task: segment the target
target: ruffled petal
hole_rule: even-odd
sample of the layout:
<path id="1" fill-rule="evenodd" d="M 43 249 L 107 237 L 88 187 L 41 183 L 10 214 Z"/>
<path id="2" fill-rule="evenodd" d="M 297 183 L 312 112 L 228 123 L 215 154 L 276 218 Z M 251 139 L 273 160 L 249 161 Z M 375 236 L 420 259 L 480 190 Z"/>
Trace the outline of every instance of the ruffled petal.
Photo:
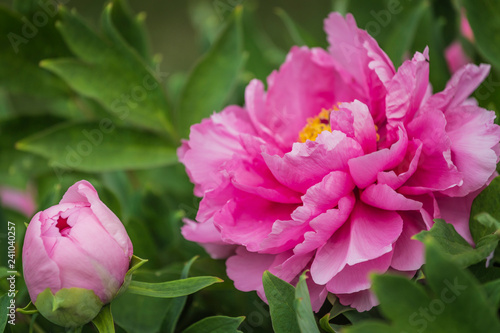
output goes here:
<path id="1" fill-rule="evenodd" d="M 220 113 L 214 114 L 208 119 L 203 120 L 200 124 L 196 124 L 191 127 L 189 143 L 184 143 L 178 150 L 179 161 L 184 164 L 192 182 L 195 184 L 195 195 L 203 197 L 203 193 L 220 185 L 224 164 L 235 156 L 246 156 L 246 152 L 242 145 L 240 138 L 241 133 L 255 134 L 255 131 L 245 110 L 237 106 L 229 106 Z"/>
<path id="2" fill-rule="evenodd" d="M 368 311 L 373 307 L 379 304 L 377 299 L 373 292 L 367 289 L 365 290 L 349 294 L 337 294 L 338 300 L 339 298 L 340 303 L 346 306 L 350 306 L 360 312 Z"/>
<path id="3" fill-rule="evenodd" d="M 343 225 L 332 237 L 325 245 L 318 250 L 311 266 L 311 274 L 315 282 L 319 284 L 325 284 L 329 281 L 347 265 L 352 265 L 374 259 L 392 251 L 392 245 L 400 235 L 402 231 L 403 223 L 402 218 L 396 212 L 381 210 L 371 207 L 359 202 L 357 202 L 348 222 Z"/>
<path id="4" fill-rule="evenodd" d="M 474 91 L 488 75 L 490 69 L 490 65 L 482 64 L 478 66 L 472 64 L 468 64 L 457 71 L 448 82 L 444 90 L 441 92 L 434 95 L 427 101 L 426 105 L 433 108 L 437 108 L 446 112 L 446 111 L 462 104 Z"/>
<path id="5" fill-rule="evenodd" d="M 500 138 L 500 127 L 494 124 L 495 113 L 475 106 L 461 106 L 448 111 L 446 117 L 447 123 L 446 130 L 451 142 L 452 159 L 458 170 L 463 175 L 463 184 L 442 192 L 450 196 L 464 196 L 483 187 L 491 176 L 496 170 L 496 164 L 498 161 L 498 153 L 493 149 L 499 144 Z"/>
<path id="6" fill-rule="evenodd" d="M 375 125 L 372 117 L 366 105 L 357 100 L 351 103 L 343 103 L 339 105 L 338 110 L 332 111 L 330 117 L 330 125 L 332 130 L 338 130 L 344 133 L 348 136 L 356 140 L 361 146 L 365 154 L 375 151 L 377 147 L 377 135 Z"/>
<path id="7" fill-rule="evenodd" d="M 429 74 L 428 49 L 426 48 L 423 54 L 418 52 L 414 56 L 412 60 L 405 61 L 399 68 L 397 72 L 392 79 L 387 85 L 386 112 L 389 127 L 397 128 L 398 124 L 402 122 L 406 124 L 414 115 L 420 107 L 423 101 L 429 86 Z"/>
<path id="8" fill-rule="evenodd" d="M 382 273 L 386 272 L 390 265 L 392 257 L 392 252 L 385 254 L 378 258 L 353 265 L 347 265 L 326 284 L 327 291 L 337 294 L 348 293 L 352 293 L 368 289 L 371 285 L 369 278 L 369 274 L 374 272 L 378 273 Z"/>
<path id="9" fill-rule="evenodd" d="M 402 212 L 400 214 L 403 219 L 403 229 L 402 233 L 396 242 L 394 247 L 391 267 L 400 271 L 414 271 L 420 268 L 424 262 L 424 247 L 422 242 L 412 239 L 411 237 L 423 230 L 428 230 L 422 219 L 421 215 L 419 213 L 411 212 Z"/>
<path id="10" fill-rule="evenodd" d="M 351 159 L 363 154 L 362 148 L 356 141 L 337 131 L 331 132 L 325 131 L 317 137 L 316 141 L 307 141 L 303 143 L 294 143 L 291 152 L 286 154 L 282 157 L 263 153 L 263 156 L 269 168 L 278 181 L 291 189 L 305 194 L 309 188 L 319 182 L 325 176 L 332 171 L 341 170 L 347 170 L 347 162 Z"/>
<path id="11" fill-rule="evenodd" d="M 399 139 L 389 148 L 385 148 L 366 155 L 351 159 L 348 163 L 351 175 L 356 185 L 362 189 L 373 183 L 377 178 L 377 176 L 381 171 L 388 170 L 395 168 L 399 165 L 404 158 L 408 144 L 408 137 L 404 129 L 400 128 L 398 133 Z"/>
<path id="12" fill-rule="evenodd" d="M 387 185 L 383 184 L 375 184 L 371 185 L 363 191 L 360 197 L 363 202 L 374 207 L 386 210 L 397 211 L 416 210 L 420 210 L 423 206 L 421 202 L 409 199 L 393 190 L 392 188 Z"/>

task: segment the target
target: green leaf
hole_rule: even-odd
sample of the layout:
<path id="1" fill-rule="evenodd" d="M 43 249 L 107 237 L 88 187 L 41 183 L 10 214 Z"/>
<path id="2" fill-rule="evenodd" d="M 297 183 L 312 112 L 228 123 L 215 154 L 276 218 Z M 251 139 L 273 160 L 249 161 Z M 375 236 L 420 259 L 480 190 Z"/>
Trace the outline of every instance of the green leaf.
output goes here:
<path id="1" fill-rule="evenodd" d="M 276 8 L 275 11 L 280 18 L 283 22 L 295 45 L 302 46 L 316 47 L 320 44 L 316 41 L 295 23 L 285 10 L 281 8 Z"/>
<path id="2" fill-rule="evenodd" d="M 113 317 L 111 311 L 111 307 L 109 303 L 108 305 L 104 306 L 99 313 L 92 321 L 100 333 L 114 333 L 115 331 Z"/>
<path id="3" fill-rule="evenodd" d="M 500 309 L 500 279 L 496 279 L 498 280 L 490 281 L 483 285 L 483 287 L 486 293 L 488 298 L 493 306 L 497 308 L 495 309 Z"/>
<path id="4" fill-rule="evenodd" d="M 11 275 L 20 276 L 21 276 L 20 273 L 16 272 L 15 273 L 11 273 L 11 271 L 7 269 L 8 268 L 3 266 L 1 267 L 0 268 L 0 280 L 1 280 Z"/>
<path id="5" fill-rule="evenodd" d="M 241 30 L 241 23 L 242 7 L 237 7 L 229 19 L 225 28 L 218 37 L 208 52 L 197 64 L 192 71 L 181 94 L 176 123 L 179 128 L 181 137 L 186 137 L 189 132 L 189 128 L 192 124 L 200 122 L 204 118 L 208 117 L 215 111 L 221 111 L 231 92 L 237 81 L 244 62 L 242 33 Z"/>
<path id="6" fill-rule="evenodd" d="M 312 308 L 308 289 L 306 281 L 306 276 L 307 272 L 304 272 L 300 277 L 299 281 L 296 287 L 295 296 L 295 300 L 294 304 L 297 317 L 298 324 L 302 333 L 320 333 L 316 323 Z"/>
<path id="7" fill-rule="evenodd" d="M 53 126 L 54 125 L 60 123 L 63 119 L 46 115 L 45 116 L 31 117 L 26 116 L 11 118 L 0 122 L 0 131 L 2 138 L 0 141 L 0 149 L 2 158 L 0 160 L 0 179 L 2 179 L 2 185 L 25 189 L 28 181 L 33 177 L 44 173 L 50 170 L 45 159 L 31 153 L 20 151 L 15 149 L 15 143 L 27 136 Z"/>
<path id="8" fill-rule="evenodd" d="M 169 119 L 171 110 L 160 83 L 167 76 L 157 68 L 155 72 L 144 63 L 137 53 L 124 43 L 120 43 L 116 40 L 112 43 L 98 36 L 74 13 L 70 13 L 64 9 L 60 9 L 61 21 L 56 25 L 72 52 L 77 55 L 78 59 L 51 59 L 42 61 L 40 65 L 61 77 L 69 86 L 83 96 L 94 99 L 106 107 L 109 112 L 116 119 L 141 127 L 168 134 L 173 140 L 177 137 Z M 105 13 L 107 20 L 111 21 L 109 9 Z"/>
<path id="9" fill-rule="evenodd" d="M 39 67 L 39 62 L 46 57 L 69 56 L 70 53 L 58 31 L 54 28 L 54 22 L 57 18 L 57 10 L 54 6 L 55 14 L 49 16 L 45 25 L 38 27 L 34 26 L 30 20 L 33 16 L 23 16 L 0 6 L 0 34 L 7 37 L 0 40 L 0 63 L 9 65 L 0 67 L 0 87 L 9 93 L 9 101 L 17 114 L 36 114 L 45 113 L 56 114 L 63 117 L 69 118 L 81 116 L 81 112 L 75 101 L 75 95 L 63 80 Z"/>
<path id="10" fill-rule="evenodd" d="M 193 324 L 183 331 L 183 333 L 239 333 L 238 329 L 239 325 L 244 321 L 244 317 L 237 317 L 235 318 L 223 316 L 214 316 L 205 318 Z"/>
<path id="11" fill-rule="evenodd" d="M 412 237 L 423 242 L 424 242 L 431 238 L 435 240 L 443 253 L 450 255 L 454 261 L 458 263 L 462 267 L 466 267 L 484 260 L 497 246 L 499 239 L 494 235 L 485 236 L 477 243 L 475 248 L 472 248 L 469 243 L 458 234 L 452 224 L 446 223 L 445 221 L 437 219 L 432 228 L 428 231 L 423 231 Z"/>
<path id="12" fill-rule="evenodd" d="M 297 333 L 301 332 L 298 322 L 294 304 L 295 300 L 295 288 L 291 285 L 275 276 L 268 271 L 265 271 L 263 275 L 263 284 L 265 292 L 269 305 L 273 328 L 276 333 Z"/>
<path id="13" fill-rule="evenodd" d="M 112 302 L 112 312 L 115 323 L 129 333 L 154 333 L 161 332 L 161 325 L 167 311 L 167 308 L 170 303 L 171 299 L 166 299 L 147 297 L 133 294 L 127 291 Z"/>
<path id="14" fill-rule="evenodd" d="M 79 123 L 69 123 L 56 126 L 31 136 L 17 143 L 16 147 L 21 150 L 38 154 L 48 159 L 56 174 L 64 174 L 66 169 L 72 169 L 90 172 L 99 172 L 154 167 L 176 163 L 177 159 L 176 151 L 166 139 L 155 134 L 138 129 L 115 126 L 110 119 L 103 119 L 99 122 Z"/>
<path id="15" fill-rule="evenodd" d="M 174 333 L 175 329 L 178 321 L 187 300 L 187 296 L 181 296 L 171 300 L 172 301 L 168 308 L 168 311 L 165 318 L 165 324 L 162 328 L 162 332 Z M 195 256 L 190 260 L 186 263 L 181 274 L 181 279 L 187 279 L 189 271 L 194 261 L 199 257 Z"/>
<path id="16" fill-rule="evenodd" d="M 159 283 L 151 283 L 135 281 L 131 281 L 128 291 L 132 293 L 146 296 L 164 298 L 170 298 L 188 295 L 196 292 L 215 283 L 223 282 L 222 280 L 216 277 L 204 276 L 199 277 L 195 277 L 184 279 Z"/>
<path id="17" fill-rule="evenodd" d="M 472 235 L 475 241 L 479 241 L 479 239 L 496 231 L 496 228 L 492 226 L 488 227 L 478 219 L 480 219 L 484 222 L 485 217 L 484 216 L 477 218 L 482 213 L 488 213 L 493 218 L 498 221 L 500 220 L 500 177 L 496 177 L 475 199 L 472 206 L 470 222 L 470 227 Z"/>
<path id="18" fill-rule="evenodd" d="M 320 327 L 328 333 L 336 333 L 335 331 L 330 324 L 329 322 L 330 318 L 331 320 L 330 313 L 328 313 L 322 317 L 319 322 L 320 323 Z"/>
<path id="19" fill-rule="evenodd" d="M 14 0 L 12 5 L 15 10 L 25 14 L 30 14 L 34 12 L 38 9 L 38 10 L 42 9 L 39 6 L 38 1 L 34 0 Z"/>
<path id="20" fill-rule="evenodd" d="M 500 17 L 500 2 L 493 0 L 461 0 L 466 10 L 468 20 L 473 31 L 476 44 L 479 51 L 488 61 L 498 68 L 500 68 L 500 20 L 497 19 Z"/>
<path id="21" fill-rule="evenodd" d="M 4 332 L 5 327 L 7 323 L 10 319 L 9 314 L 9 308 L 8 308 L 11 298 L 12 297 L 9 297 L 8 293 L 6 293 L 0 296 L 0 331 Z"/>
<path id="22" fill-rule="evenodd" d="M 103 17 L 103 29 L 108 37 L 118 43 L 125 43 L 132 48 L 140 55 L 145 62 L 152 63 L 147 39 L 147 35 L 144 22 L 146 16 L 144 12 L 134 16 L 125 0 L 112 0 L 106 8 Z"/>
<path id="23" fill-rule="evenodd" d="M 500 332 L 500 322 L 483 289 L 472 275 L 442 253 L 437 240 L 429 237 L 425 239 L 426 249 L 426 259 L 425 274 L 430 290 L 426 292 L 424 287 L 401 276 L 389 275 L 374 275 L 372 279 L 373 283 L 373 290 L 380 302 L 380 309 L 383 315 L 390 320 L 391 324 L 386 324 L 379 321 L 366 321 L 345 329 L 347 333 L 405 332 L 410 333 L 424 332 L 433 333 L 452 332 L 456 333 L 481 332 Z"/>

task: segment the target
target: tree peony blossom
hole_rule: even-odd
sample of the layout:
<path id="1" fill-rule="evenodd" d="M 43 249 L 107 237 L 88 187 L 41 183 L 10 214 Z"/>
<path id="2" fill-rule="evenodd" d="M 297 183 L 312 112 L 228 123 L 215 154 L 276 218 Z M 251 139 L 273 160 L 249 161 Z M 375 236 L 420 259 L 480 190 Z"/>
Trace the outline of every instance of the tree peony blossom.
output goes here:
<path id="1" fill-rule="evenodd" d="M 329 292 L 337 295 L 341 303 L 365 311 L 378 303 L 370 290 L 369 272 L 397 272 L 412 277 L 424 262 L 422 244 L 410 237 L 432 227 L 434 218 L 442 218 L 453 224 L 462 237 L 473 243 L 468 223 L 472 199 L 494 176 L 499 156 L 500 127 L 494 124 L 495 113 L 479 107 L 469 96 L 488 74 L 489 65 L 467 65 L 455 73 L 443 91 L 433 95 L 429 81 L 428 49 L 402 64 L 397 71 L 373 38 L 357 27 L 353 17 L 333 13 L 324 21 L 330 47 L 327 51 L 319 48 L 293 47 L 282 66 L 267 78 L 267 93 L 262 82 L 253 79 L 246 88 L 244 108 L 232 105 L 191 127 L 189 139 L 178 149 L 178 155 L 195 187 L 195 195 L 202 197 L 196 221 L 186 220 L 182 230 L 184 237 L 202 245 L 213 258 L 227 258 L 227 274 L 241 291 L 256 290 L 263 299 L 262 273 L 267 270 L 293 285 L 304 270 L 310 270 L 308 283 L 313 309 L 318 310 Z"/>
<path id="2" fill-rule="evenodd" d="M 36 214 L 31 221 L 26 232 L 22 253 L 24 277 L 31 299 L 43 316 L 61 326 L 80 326 L 93 319 L 103 305 L 108 303 L 114 298 L 124 282 L 133 252 L 132 244 L 122 223 L 99 198 L 97 192 L 89 182 L 82 180 L 70 187 L 58 204 Z"/>

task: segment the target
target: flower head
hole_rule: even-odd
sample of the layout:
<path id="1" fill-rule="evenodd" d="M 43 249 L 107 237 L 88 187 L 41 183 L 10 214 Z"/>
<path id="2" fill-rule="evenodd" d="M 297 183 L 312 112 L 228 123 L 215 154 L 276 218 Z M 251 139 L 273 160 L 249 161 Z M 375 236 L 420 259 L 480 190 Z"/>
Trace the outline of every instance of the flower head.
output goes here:
<path id="1" fill-rule="evenodd" d="M 79 181 L 68 189 L 59 204 L 37 213 L 31 221 L 27 229 L 23 247 L 23 268 L 25 281 L 32 301 L 44 316 L 61 325 L 66 325 L 65 318 L 71 317 L 75 325 L 81 325 L 93 319 L 102 305 L 109 303 L 116 295 L 124 281 L 133 252 L 132 244 L 122 223 L 99 198 L 93 186 L 88 181 Z M 90 317 L 80 316 L 85 308 Z M 69 304 L 59 307 L 59 313 L 53 304 Z M 75 306 L 85 307 L 75 310 Z"/>
<path id="2" fill-rule="evenodd" d="M 500 128 L 493 123 L 494 113 L 479 107 L 468 97 L 488 74 L 489 66 L 468 65 L 457 71 L 442 92 L 433 94 L 429 82 L 429 61 L 427 49 L 407 61 L 396 71 L 391 61 L 367 32 L 357 28 L 354 18 L 333 13 L 324 22 L 330 46 L 327 51 L 319 48 L 293 47 L 282 66 L 267 78 L 267 93 L 262 82 L 253 79 L 246 88 L 244 108 L 232 105 L 191 127 L 190 137 L 177 152 L 195 186 L 195 194 L 203 198 L 195 221 L 187 220 L 182 232 L 187 239 L 200 243 L 214 258 L 227 258 L 227 272 L 237 288 L 244 291 L 255 290 L 264 298 L 261 274 L 266 270 L 291 283 L 296 283 L 303 270 L 310 269 L 309 288 L 314 309 L 318 310 L 329 292 L 336 294 L 342 303 L 365 311 L 377 303 L 370 291 L 369 272 L 395 271 L 412 277 L 423 263 L 423 245 L 410 237 L 433 226 L 433 218 L 445 218 L 466 240 L 473 242 L 468 228 L 469 212 L 472 200 L 494 175 L 499 155 Z"/>

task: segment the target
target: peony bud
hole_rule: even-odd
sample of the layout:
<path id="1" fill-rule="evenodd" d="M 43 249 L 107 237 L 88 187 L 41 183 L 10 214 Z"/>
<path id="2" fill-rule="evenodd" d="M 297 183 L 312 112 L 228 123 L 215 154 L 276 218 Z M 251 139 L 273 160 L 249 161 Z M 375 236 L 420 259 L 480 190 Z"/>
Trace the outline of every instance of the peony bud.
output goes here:
<path id="1" fill-rule="evenodd" d="M 96 191 L 89 182 L 82 180 L 70 187 L 58 204 L 36 214 L 31 221 L 27 229 L 23 249 L 23 267 L 25 280 L 32 302 L 44 317 L 61 326 L 80 326 L 92 320 L 99 312 L 102 306 L 112 301 L 123 284 L 133 252 L 132 244 L 122 223 L 112 211 L 100 200 Z"/>

